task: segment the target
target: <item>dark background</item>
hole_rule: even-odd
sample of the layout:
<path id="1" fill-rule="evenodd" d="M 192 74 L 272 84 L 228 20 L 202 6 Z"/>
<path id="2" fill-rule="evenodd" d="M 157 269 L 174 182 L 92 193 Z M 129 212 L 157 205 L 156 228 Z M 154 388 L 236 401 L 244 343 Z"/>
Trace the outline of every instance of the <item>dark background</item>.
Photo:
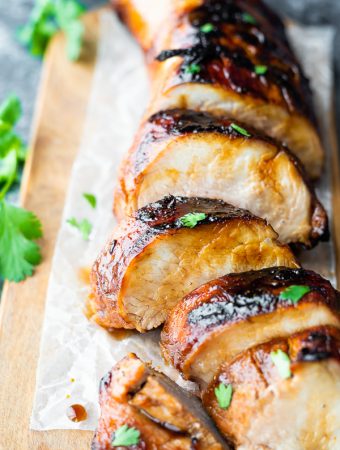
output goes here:
<path id="1" fill-rule="evenodd" d="M 15 92 L 23 102 L 24 114 L 18 126 L 18 130 L 26 140 L 28 140 L 36 95 L 40 77 L 41 61 L 32 57 L 15 42 L 15 30 L 25 22 L 34 4 L 34 0 L 0 0 L 0 102 L 4 99 L 9 92 Z M 335 58 L 334 66 L 336 87 L 339 85 L 340 75 L 340 0 L 265 0 L 268 4 L 278 11 L 305 24 L 331 24 L 337 27 L 337 33 L 334 52 Z M 93 8 L 107 2 L 97 0 L 82 0 L 88 8 Z M 337 117 L 340 118 L 340 89 L 337 89 Z"/>

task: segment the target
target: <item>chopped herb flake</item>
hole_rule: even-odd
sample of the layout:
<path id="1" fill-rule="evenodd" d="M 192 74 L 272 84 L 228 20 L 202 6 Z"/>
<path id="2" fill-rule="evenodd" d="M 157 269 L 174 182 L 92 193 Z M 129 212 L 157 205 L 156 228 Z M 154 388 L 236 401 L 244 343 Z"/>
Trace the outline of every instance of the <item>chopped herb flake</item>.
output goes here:
<path id="1" fill-rule="evenodd" d="M 284 352 L 280 349 L 276 350 L 278 351 L 272 351 L 270 355 L 272 360 L 278 371 L 281 378 L 286 379 L 291 377 L 291 371 L 290 366 L 291 362 L 289 356 Z"/>
<path id="2" fill-rule="evenodd" d="M 97 202 L 96 198 L 93 194 L 87 193 L 83 193 L 83 197 L 87 200 L 91 207 L 95 209 L 96 208 Z"/>
<path id="3" fill-rule="evenodd" d="M 18 32 L 18 38 L 21 43 L 26 46 L 32 55 L 40 57 L 44 55 L 46 49 L 51 38 L 60 30 L 64 31 L 67 39 L 66 47 L 68 59 L 77 60 L 80 55 L 84 31 L 83 25 L 79 19 L 85 10 L 84 6 L 76 0 L 37 0 L 34 6 L 28 21 Z"/>
<path id="4" fill-rule="evenodd" d="M 298 303 L 301 298 L 306 294 L 310 292 L 311 290 L 308 286 L 298 285 L 293 285 L 289 286 L 281 292 L 279 298 L 282 300 L 289 300 L 294 304 Z"/>
<path id="5" fill-rule="evenodd" d="M 119 446 L 126 447 L 132 446 L 138 444 L 140 439 L 140 431 L 135 428 L 131 427 L 127 425 L 123 425 L 114 432 L 112 442 L 112 447 L 121 447 Z"/>
<path id="6" fill-rule="evenodd" d="M 218 387 L 214 390 L 219 406 L 223 409 L 227 409 L 230 406 L 232 398 L 233 392 L 232 385 L 230 384 L 226 385 L 222 383 L 220 383 Z"/>
<path id="7" fill-rule="evenodd" d="M 194 228 L 198 223 L 199 222 L 205 220 L 207 216 L 205 213 L 188 213 L 179 219 L 180 223 L 184 226 L 190 228 Z"/>
<path id="8" fill-rule="evenodd" d="M 211 33 L 209 32 L 213 31 L 214 27 L 212 23 L 207 23 L 205 24 L 200 27 L 200 31 L 202 31 L 204 33 Z"/>
<path id="9" fill-rule="evenodd" d="M 87 219 L 83 219 L 79 222 L 76 218 L 71 218 L 66 222 L 68 223 L 79 230 L 84 240 L 87 241 L 89 240 L 89 237 L 92 230 L 92 225 Z"/>
<path id="10" fill-rule="evenodd" d="M 246 130 L 238 125 L 234 123 L 233 123 L 230 125 L 232 129 L 236 131 L 240 134 L 247 137 L 251 137 L 251 134 Z"/>
<path id="11" fill-rule="evenodd" d="M 192 63 L 185 67 L 185 73 L 196 74 L 200 72 L 201 71 L 201 67 L 197 64 Z"/>
<path id="12" fill-rule="evenodd" d="M 267 73 L 268 69 L 268 67 L 264 65 L 256 65 L 254 68 L 255 73 L 258 75 L 263 75 Z"/>
<path id="13" fill-rule="evenodd" d="M 258 23 L 257 22 L 256 20 L 251 14 L 247 13 L 243 13 L 242 18 L 245 23 L 254 24 Z"/>

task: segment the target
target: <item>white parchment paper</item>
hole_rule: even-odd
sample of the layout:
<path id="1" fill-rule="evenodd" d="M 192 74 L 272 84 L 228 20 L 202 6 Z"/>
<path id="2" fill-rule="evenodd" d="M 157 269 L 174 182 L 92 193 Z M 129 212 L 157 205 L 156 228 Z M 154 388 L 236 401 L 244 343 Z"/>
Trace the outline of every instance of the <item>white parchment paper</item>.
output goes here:
<path id="1" fill-rule="evenodd" d="M 142 54 L 132 38 L 111 12 L 103 12 L 101 16 L 101 30 L 98 56 L 82 142 L 73 170 L 62 223 L 57 242 L 49 283 L 37 376 L 36 392 L 31 421 L 31 428 L 37 430 L 60 429 L 80 429 L 93 430 L 96 425 L 99 411 L 97 405 L 99 380 L 115 363 L 129 351 L 133 351 L 161 368 L 180 384 L 184 383 L 175 370 L 163 364 L 160 355 L 157 331 L 141 335 L 133 334 L 123 340 L 119 340 L 88 320 L 83 313 L 84 302 L 90 289 L 79 277 L 80 268 L 90 267 L 114 226 L 112 211 L 112 199 L 117 170 L 122 155 L 128 150 L 148 99 L 148 82 Z M 304 28 L 293 25 L 290 31 L 290 35 L 307 73 L 312 79 L 318 113 L 326 146 L 329 147 L 328 132 L 328 121 L 332 88 L 332 69 L 331 60 L 333 33 L 331 28 Z M 307 267 L 311 267 L 334 281 L 334 257 L 331 244 L 321 244 L 307 256 L 302 255 Z M 94 226 L 90 242 L 83 242 L 76 230 L 66 223 L 67 219 L 74 216 L 78 219 L 88 218 Z M 77 403 L 84 405 L 88 413 L 88 421 L 74 423 L 67 418 L 65 413 L 67 406 Z M 319 195 L 330 214 L 331 202 L 329 160 L 327 169 L 319 188 Z M 92 209 L 82 197 L 83 192 L 93 193 L 97 198 L 97 209 Z"/>

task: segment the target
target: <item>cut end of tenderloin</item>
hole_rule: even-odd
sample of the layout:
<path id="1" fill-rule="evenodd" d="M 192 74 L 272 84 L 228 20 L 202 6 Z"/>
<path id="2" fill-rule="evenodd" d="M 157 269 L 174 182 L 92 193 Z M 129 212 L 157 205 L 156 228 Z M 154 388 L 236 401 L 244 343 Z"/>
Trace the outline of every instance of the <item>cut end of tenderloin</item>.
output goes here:
<path id="1" fill-rule="evenodd" d="M 190 198 L 170 196 L 137 211 L 133 217 L 120 225 L 93 266 L 92 277 L 93 294 L 89 304 L 98 323 L 108 328 L 115 327 L 129 327 L 144 331 L 157 327 L 163 323 L 171 310 L 184 296 L 200 285 L 222 274 L 283 265 L 290 267 L 299 267 L 289 247 L 279 244 L 275 231 L 265 221 L 254 216 L 247 211 L 236 208 L 221 201 L 201 198 Z"/>
<path id="2" fill-rule="evenodd" d="M 330 327 L 319 327 L 314 329 L 310 329 L 286 339 L 279 339 L 250 349 L 241 354 L 230 363 L 224 363 L 203 395 L 203 403 L 224 436 L 239 449 L 260 448 L 277 449 L 286 448 L 291 450 L 312 449 L 336 450 L 339 446 L 340 386 L 340 330 Z M 290 358 L 290 376 L 283 378 L 273 361 L 272 353 L 280 351 Z M 229 407 L 222 409 L 216 397 L 216 390 L 221 385 L 232 385 L 232 397 Z"/>
<path id="3" fill-rule="evenodd" d="M 220 450 L 228 448 L 220 436 L 198 400 L 180 389 L 177 385 L 163 375 L 153 370 L 133 354 L 129 354 L 116 365 L 102 380 L 100 386 L 100 397 L 101 417 L 92 444 L 92 450 L 105 450 L 113 448 L 112 443 L 117 435 L 115 433 L 123 426 L 135 429 L 137 443 L 125 447 L 141 450 L 154 448 L 168 450 L 178 449 L 185 450 Z"/>
<path id="4" fill-rule="evenodd" d="M 138 209 L 165 196 L 170 192 L 177 196 L 194 196 L 220 199 L 226 202 L 248 210 L 256 216 L 266 219 L 278 234 L 281 242 L 301 244 L 308 247 L 328 238 L 328 222 L 326 212 L 316 197 L 313 189 L 305 177 L 301 165 L 289 151 L 276 142 L 262 135 L 257 131 L 242 124 L 208 114 L 187 110 L 176 109 L 161 112 L 154 115 L 142 126 L 130 151 L 121 168 L 119 184 L 115 196 L 115 213 L 121 219 Z"/>
<path id="5" fill-rule="evenodd" d="M 179 302 L 169 315 L 162 332 L 161 343 L 165 358 L 181 372 L 185 378 L 199 383 L 201 387 L 209 383 L 220 364 L 231 359 L 251 346 L 260 344 L 275 338 L 284 337 L 311 327 L 320 326 L 340 326 L 339 295 L 329 282 L 316 273 L 302 269 L 293 269 L 279 267 L 237 274 L 230 274 L 201 286 Z M 291 294 L 292 300 L 287 298 Z"/>

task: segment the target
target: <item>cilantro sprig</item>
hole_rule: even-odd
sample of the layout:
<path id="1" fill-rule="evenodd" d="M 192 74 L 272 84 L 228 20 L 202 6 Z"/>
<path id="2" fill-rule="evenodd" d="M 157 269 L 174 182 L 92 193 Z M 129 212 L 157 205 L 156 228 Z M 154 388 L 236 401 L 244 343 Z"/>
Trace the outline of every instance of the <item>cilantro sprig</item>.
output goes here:
<path id="1" fill-rule="evenodd" d="M 205 213 L 188 213 L 180 218 L 179 221 L 181 224 L 182 225 L 189 228 L 193 228 L 201 221 L 205 220 L 207 216 Z"/>
<path id="2" fill-rule="evenodd" d="M 214 390 L 216 398 L 221 409 L 228 409 L 231 403 L 233 393 L 233 389 L 231 384 L 227 384 L 220 383 L 218 387 Z"/>
<path id="3" fill-rule="evenodd" d="M 0 106 L 0 277 L 12 281 L 18 282 L 33 274 L 34 267 L 41 261 L 41 255 L 39 246 L 35 241 L 42 236 L 42 229 L 41 224 L 37 217 L 31 212 L 8 203 L 5 198 L 7 193 L 18 178 L 20 166 L 25 159 L 26 147 L 21 139 L 16 133 L 14 128 L 22 113 L 21 103 L 17 96 L 11 94 Z"/>
<path id="4" fill-rule="evenodd" d="M 285 352 L 280 349 L 271 352 L 270 355 L 272 361 L 276 367 L 278 371 L 281 378 L 286 379 L 290 378 L 291 376 L 291 362 L 289 356 Z"/>
<path id="5" fill-rule="evenodd" d="M 279 298 L 282 300 L 290 300 L 293 304 L 297 304 L 302 298 L 305 294 L 309 293 L 311 290 L 309 286 L 299 285 L 291 285 L 286 288 L 282 291 L 281 292 Z"/>
<path id="6" fill-rule="evenodd" d="M 230 127 L 235 131 L 240 134 L 247 137 L 251 137 L 251 134 L 245 129 L 238 125 L 234 123 L 231 123 Z"/>
<path id="7" fill-rule="evenodd" d="M 80 56 L 84 32 L 84 28 L 79 19 L 86 9 L 81 3 L 76 0 L 36 0 L 35 4 L 28 21 L 18 32 L 18 39 L 29 51 L 34 56 L 42 57 L 44 54 L 51 38 L 61 29 L 65 34 L 67 39 L 67 55 L 70 60 L 77 60 Z"/>
<path id="8" fill-rule="evenodd" d="M 93 194 L 89 193 L 83 193 L 83 195 L 84 199 L 88 202 L 93 209 L 95 209 L 97 204 L 97 200 L 95 196 Z"/>
<path id="9" fill-rule="evenodd" d="M 209 33 L 214 30 L 214 25 L 211 23 L 207 23 L 203 24 L 200 28 L 200 31 L 204 33 Z"/>
<path id="10" fill-rule="evenodd" d="M 185 67 L 185 73 L 192 74 L 196 74 L 200 73 L 201 69 L 201 66 L 197 64 L 193 63 L 192 63 Z"/>
<path id="11" fill-rule="evenodd" d="M 113 434 L 112 443 L 111 442 L 112 447 L 127 447 L 138 444 L 140 439 L 140 431 L 133 427 L 129 427 L 129 426 L 125 424 L 117 429 Z"/>
<path id="12" fill-rule="evenodd" d="M 91 233 L 92 231 L 92 224 L 85 218 L 79 221 L 75 218 L 73 217 L 69 219 L 66 222 L 75 228 L 81 233 L 83 240 L 88 241 Z"/>
<path id="13" fill-rule="evenodd" d="M 268 66 L 264 65 L 256 65 L 254 68 L 254 70 L 255 74 L 260 75 L 264 75 L 266 74 L 268 70 Z"/>

